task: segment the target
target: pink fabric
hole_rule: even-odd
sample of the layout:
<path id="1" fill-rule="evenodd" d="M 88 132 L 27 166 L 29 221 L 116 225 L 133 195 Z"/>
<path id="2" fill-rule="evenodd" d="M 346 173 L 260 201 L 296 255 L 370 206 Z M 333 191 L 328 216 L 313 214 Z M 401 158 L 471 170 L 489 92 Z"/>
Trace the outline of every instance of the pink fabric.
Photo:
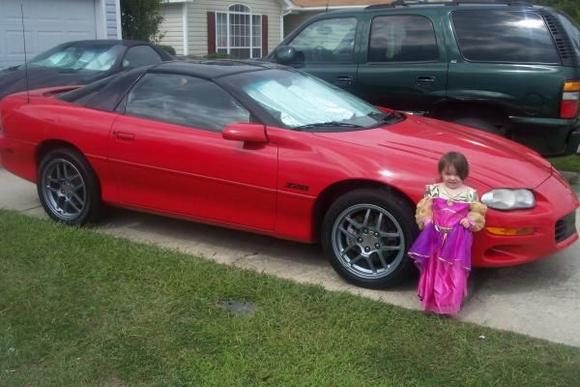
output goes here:
<path id="1" fill-rule="evenodd" d="M 424 310 L 441 314 L 457 314 L 461 308 L 463 300 L 467 293 L 467 281 L 471 264 L 471 248 L 473 240 L 472 233 L 460 224 L 460 220 L 466 217 L 470 208 L 469 202 L 450 202 L 442 198 L 434 198 L 432 207 L 433 211 L 433 222 L 426 224 L 423 230 L 410 249 L 409 254 L 421 271 L 418 292 Z"/>

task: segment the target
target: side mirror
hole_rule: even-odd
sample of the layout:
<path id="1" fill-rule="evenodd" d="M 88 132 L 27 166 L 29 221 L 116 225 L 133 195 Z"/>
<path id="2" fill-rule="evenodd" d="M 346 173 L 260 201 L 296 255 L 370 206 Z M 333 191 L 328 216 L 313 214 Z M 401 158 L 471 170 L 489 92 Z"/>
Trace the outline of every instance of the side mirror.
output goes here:
<path id="1" fill-rule="evenodd" d="M 268 142 L 266 134 L 265 126 L 261 124 L 238 123 L 234 123 L 225 127 L 222 133 L 222 137 L 227 140 L 235 141 L 239 141 L 251 143 L 264 143 Z"/>
<path id="2" fill-rule="evenodd" d="M 284 45 L 279 47 L 278 47 L 275 52 L 275 57 L 278 62 L 284 64 L 292 63 L 296 61 L 297 57 L 296 50 L 291 46 Z"/>

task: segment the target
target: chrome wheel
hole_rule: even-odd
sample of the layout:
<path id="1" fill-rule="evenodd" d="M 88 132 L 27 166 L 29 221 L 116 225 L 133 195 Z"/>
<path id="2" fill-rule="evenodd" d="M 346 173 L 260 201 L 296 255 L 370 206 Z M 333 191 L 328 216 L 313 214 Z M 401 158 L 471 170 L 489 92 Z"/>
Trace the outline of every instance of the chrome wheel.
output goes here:
<path id="1" fill-rule="evenodd" d="M 41 193 L 48 209 L 57 219 L 64 221 L 69 221 L 74 220 L 82 215 L 87 203 L 87 193 L 86 184 L 80 171 L 74 164 L 67 160 L 62 158 L 56 158 L 49 161 L 43 169 L 41 179 Z"/>
<path id="2" fill-rule="evenodd" d="M 399 267 L 405 256 L 405 237 L 401 226 L 395 217 L 388 210 L 373 204 L 357 204 L 347 208 L 337 216 L 331 231 L 331 239 L 332 247 L 339 263 L 349 272 L 359 278 L 370 280 L 382 279 L 388 276 Z"/>

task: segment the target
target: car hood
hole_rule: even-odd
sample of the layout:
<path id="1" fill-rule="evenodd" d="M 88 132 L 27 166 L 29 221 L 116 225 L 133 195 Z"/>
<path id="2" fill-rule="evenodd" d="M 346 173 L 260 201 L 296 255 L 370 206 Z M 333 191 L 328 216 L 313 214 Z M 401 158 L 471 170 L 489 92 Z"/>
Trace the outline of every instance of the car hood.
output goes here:
<path id="1" fill-rule="evenodd" d="M 29 67 L 28 72 L 28 89 L 33 89 L 56 86 L 61 86 L 77 84 L 87 84 L 110 75 L 110 72 L 94 71 L 85 70 L 70 72 L 57 69 L 36 67 Z M 26 73 L 23 66 L 15 68 L 11 68 L 0 71 L 0 98 L 15 92 L 24 91 L 26 88 Z"/>
<path id="2" fill-rule="evenodd" d="M 345 132 L 317 133 L 317 135 L 361 146 L 361 151 L 366 153 L 371 157 L 386 160 L 395 168 L 406 165 L 422 166 L 433 169 L 443 154 L 450 151 L 458 151 L 465 154 L 470 164 L 470 179 L 490 187 L 521 188 L 535 188 L 548 178 L 552 172 L 551 164 L 534 151 L 510 140 L 474 129 L 443 121 L 408 115 L 406 119 L 398 123 L 375 129 Z"/>

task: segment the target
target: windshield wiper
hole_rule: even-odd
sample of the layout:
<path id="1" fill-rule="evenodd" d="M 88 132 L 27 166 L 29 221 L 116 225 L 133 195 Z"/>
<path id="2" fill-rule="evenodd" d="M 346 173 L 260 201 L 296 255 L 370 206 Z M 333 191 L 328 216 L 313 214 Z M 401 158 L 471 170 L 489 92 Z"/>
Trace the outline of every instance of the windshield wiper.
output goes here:
<path id="1" fill-rule="evenodd" d="M 293 128 L 298 130 L 303 129 L 317 128 L 332 127 L 358 128 L 362 128 L 362 126 L 355 124 L 343 122 L 331 121 L 326 122 L 316 123 L 303 125 Z"/>
<path id="2" fill-rule="evenodd" d="M 403 115 L 401 113 L 397 112 L 390 112 L 384 113 L 380 112 L 382 113 L 369 113 L 368 116 L 378 121 L 382 124 L 391 124 L 394 122 L 400 121 L 403 119 Z"/>

